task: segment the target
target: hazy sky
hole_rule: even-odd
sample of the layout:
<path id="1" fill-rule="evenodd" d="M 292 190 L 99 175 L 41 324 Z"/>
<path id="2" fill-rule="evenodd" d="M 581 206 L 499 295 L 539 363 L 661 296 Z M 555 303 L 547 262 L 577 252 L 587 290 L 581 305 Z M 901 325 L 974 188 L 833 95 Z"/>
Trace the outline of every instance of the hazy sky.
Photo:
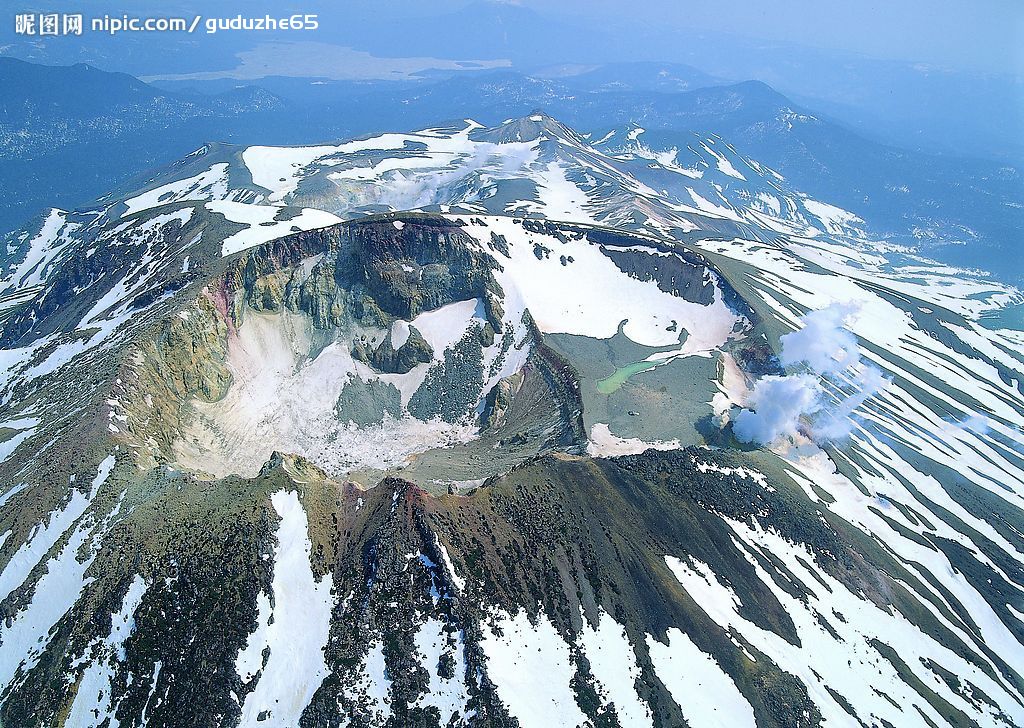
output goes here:
<path id="1" fill-rule="evenodd" d="M 545 15 L 574 17 L 581 22 L 610 26 L 694 29 L 730 32 L 750 37 L 854 52 L 881 59 L 906 60 L 944 66 L 954 70 L 981 70 L 1024 74 L 1024 0 L 778 0 L 769 3 L 762 0 L 534 0 L 509 0 L 509 4 L 523 5 Z M 350 0 L 353 10 L 378 14 L 434 14 L 471 4 L 460 0 Z"/>
<path id="2" fill-rule="evenodd" d="M 580 29 L 595 28 L 610 31 L 643 49 L 646 30 L 662 39 L 673 32 L 718 31 L 763 40 L 858 53 L 872 58 L 930 64 L 949 70 L 1007 72 L 1024 76 L 1024 0 L 751 0 L 520 0 L 489 0 L 502 4 L 519 5 L 548 18 L 559 18 Z M 225 0 L 213 4 L 206 0 L 167 0 L 159 6 L 113 0 L 92 0 L 81 9 L 118 15 L 126 11 L 143 15 L 171 15 L 177 11 L 215 16 L 260 15 L 264 12 L 320 12 L 324 30 L 313 40 L 332 43 L 331 33 L 347 36 L 350 45 L 359 38 L 362 27 L 370 28 L 392 19 L 443 15 L 486 0 Z M 0 18 L 0 40 L 11 33 L 14 11 L 12 7 L 8 18 Z M 17 10 L 50 8 L 46 0 L 25 0 Z M 433 55 L 444 57 L 445 37 L 439 37 Z M 387 55 L 403 56 L 400 42 Z M 453 28 L 460 35 L 473 34 L 473 28 Z"/>
<path id="3" fill-rule="evenodd" d="M 711 0 L 642 0 L 630 4 L 631 12 L 638 21 L 733 32 L 754 37 L 857 52 L 880 58 L 918 61 L 966 69 L 1024 71 L 1024 2 L 1017 0 L 782 0 L 773 3 L 742 0 L 719 2 Z M 612 14 L 624 4 L 619 0 L 560 0 L 555 4 L 541 0 L 522 0 L 524 5 L 552 12 L 557 5 L 559 12 Z"/>

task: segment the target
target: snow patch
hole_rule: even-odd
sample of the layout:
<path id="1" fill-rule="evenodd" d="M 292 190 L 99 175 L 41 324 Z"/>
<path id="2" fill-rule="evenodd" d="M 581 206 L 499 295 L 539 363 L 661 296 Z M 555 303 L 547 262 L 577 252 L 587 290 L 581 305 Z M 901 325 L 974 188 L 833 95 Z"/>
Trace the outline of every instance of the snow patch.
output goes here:
<path id="1" fill-rule="evenodd" d="M 146 584 L 141 576 L 136 575 L 122 600 L 122 607 L 111 615 L 111 630 L 106 638 L 94 641 L 86 651 L 92 658 L 79 680 L 74 700 L 64 724 L 81 728 L 118 728 L 119 723 L 114 714 L 116 707 L 111 701 L 115 672 L 125 659 L 124 643 L 135 630 L 134 614 L 140 605 L 146 590 Z"/>
<path id="2" fill-rule="evenodd" d="M 420 707 L 434 706 L 440 711 L 440 726 L 448 725 L 453 716 L 465 714 L 469 697 L 464 679 L 466 669 L 463 636 L 460 630 L 451 638 L 445 630 L 445 623 L 430 617 L 421 626 L 415 636 L 415 641 L 419 662 L 429 675 L 429 682 L 425 693 L 418 698 L 414 705 Z M 439 665 L 443 655 L 450 655 L 452 660 L 451 670 L 452 677 L 442 677 L 439 673 Z"/>
<path id="3" fill-rule="evenodd" d="M 690 725 L 711 728 L 740 728 L 744 726 L 755 727 L 755 716 L 751 706 L 713 657 L 697 648 L 687 635 L 674 627 L 667 630 L 667 645 L 648 635 L 647 644 L 652 663 L 658 677 L 666 686 Z"/>
<path id="4" fill-rule="evenodd" d="M 189 200 L 195 201 L 218 200 L 225 198 L 228 193 L 228 163 L 219 163 L 196 175 L 167 183 L 124 201 L 127 209 L 121 216 L 126 217 L 160 205 Z"/>
<path id="5" fill-rule="evenodd" d="M 280 518 L 274 555 L 272 624 L 260 623 L 236 662 L 247 672 L 255 663 L 256 645 L 262 643 L 259 652 L 268 646 L 270 650 L 267 662 L 253 692 L 246 696 L 240 725 L 264 728 L 290 728 L 297 725 L 303 711 L 328 673 L 324 652 L 328 637 L 333 604 L 331 574 L 316 582 L 310 563 L 311 545 L 309 538 L 307 517 L 296 492 L 282 490 L 271 495 L 271 501 Z M 257 723 L 257 715 L 269 710 L 269 719 Z M 261 608 L 260 618 L 265 616 Z"/>
<path id="6" fill-rule="evenodd" d="M 576 673 L 569 648 L 545 614 L 539 613 L 536 625 L 531 623 L 525 611 L 520 611 L 512 616 L 499 612 L 492 612 L 489 623 L 483 624 L 480 644 L 487 659 L 486 673 L 495 685 L 498 696 L 523 728 L 547 728 L 551 726 L 581 726 L 589 721 L 576 703 L 570 683 Z"/>
<path id="7" fill-rule="evenodd" d="M 679 440 L 647 442 L 637 438 L 622 438 L 612 434 L 607 423 L 594 423 L 591 428 L 587 446 L 587 453 L 593 457 L 613 457 L 625 455 L 639 454 L 651 449 L 658 450 L 672 450 L 681 448 Z"/>
<path id="8" fill-rule="evenodd" d="M 624 627 L 602 609 L 599 613 L 598 625 L 595 629 L 583 615 L 583 625 L 579 638 L 593 675 L 598 684 L 598 692 L 603 694 L 605 700 L 614 704 L 619 723 L 624 726 L 652 726 L 653 722 L 649 705 L 637 693 L 635 685 L 641 674 L 633 647 L 630 643 Z"/>
<path id="9" fill-rule="evenodd" d="M 269 205 L 254 205 L 225 200 L 219 200 L 207 203 L 206 207 L 211 211 L 222 215 L 231 222 L 243 224 L 245 228 L 226 237 L 222 243 L 222 256 L 227 256 L 290 234 L 294 232 L 326 227 L 339 223 L 341 219 L 328 212 L 311 208 L 301 208 L 300 213 L 287 219 L 278 219 L 278 215 L 285 211 L 285 208 Z"/>

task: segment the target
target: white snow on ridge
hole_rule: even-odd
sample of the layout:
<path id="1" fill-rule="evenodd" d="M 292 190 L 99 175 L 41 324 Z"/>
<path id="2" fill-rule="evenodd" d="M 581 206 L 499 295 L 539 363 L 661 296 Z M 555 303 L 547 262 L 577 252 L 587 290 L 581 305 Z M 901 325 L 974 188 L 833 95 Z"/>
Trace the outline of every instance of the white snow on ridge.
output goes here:
<path id="1" fill-rule="evenodd" d="M 540 139 L 499 143 L 471 139 L 469 134 L 480 126 L 468 120 L 466 127 L 460 130 L 426 130 L 404 134 L 388 134 L 338 145 L 297 148 L 250 147 L 242 155 L 256 183 L 272 191 L 270 201 L 283 201 L 296 194 L 301 178 L 322 173 L 343 191 L 341 197 L 358 199 L 362 204 L 381 204 L 396 210 L 408 210 L 458 201 L 470 203 L 496 180 L 529 178 L 537 183 L 540 199 L 526 203 L 527 210 L 556 219 L 590 220 L 585 193 L 566 177 L 566 165 L 560 161 L 538 162 Z M 402 154 L 365 156 L 360 153 L 398 151 Z M 460 188 L 469 179 L 476 192 Z M 453 193 L 448 189 L 457 184 L 461 186 Z"/>
<path id="2" fill-rule="evenodd" d="M 781 216 L 782 212 L 782 204 L 779 199 L 774 195 L 763 192 L 758 192 L 755 198 L 763 207 L 766 212 L 776 218 Z"/>
<path id="3" fill-rule="evenodd" d="M 395 210 L 408 210 L 453 202 L 452 197 L 472 203 L 495 180 L 522 178 L 526 169 L 534 170 L 538 154 L 536 141 L 497 143 L 470 140 L 469 133 L 476 127 L 470 126 L 460 132 L 448 136 L 426 135 L 422 132 L 410 136 L 410 140 L 423 145 L 427 148 L 408 155 L 382 158 L 372 164 L 360 164 L 330 172 L 328 178 L 343 188 L 353 190 L 367 203 L 384 205 Z M 454 186 L 464 184 L 468 179 L 476 192 L 459 188 L 452 192 Z"/>
<path id="4" fill-rule="evenodd" d="M 703 473 L 712 472 L 716 472 L 725 475 L 731 475 L 742 478 L 752 480 L 762 487 L 773 492 L 773 487 L 769 485 L 764 474 L 748 468 L 742 467 L 726 467 L 718 465 L 714 463 L 705 462 L 694 459 L 694 463 L 698 471 Z"/>
<path id="5" fill-rule="evenodd" d="M 482 626 L 483 635 L 480 644 L 487 658 L 487 674 L 495 684 L 497 693 L 511 715 L 517 719 L 522 728 L 547 728 L 551 726 L 581 726 L 588 720 L 577 704 L 570 683 L 576 672 L 568 646 L 545 615 L 541 612 L 536 625 L 532 625 L 525 611 L 520 611 L 513 616 L 500 612 L 491 613 L 492 626 L 485 622 Z M 500 628 L 502 635 L 498 635 L 495 627 Z"/>
<path id="6" fill-rule="evenodd" d="M 753 710 L 728 674 L 724 672 L 712 656 L 700 650 L 687 635 L 675 627 L 667 630 L 668 645 L 664 644 L 648 635 L 647 644 L 652 663 L 659 679 L 665 684 L 689 724 L 703 728 L 755 728 L 755 718 Z"/>
<path id="7" fill-rule="evenodd" d="M 316 163 L 326 166 L 334 166 L 342 161 L 333 157 L 367 151 L 389 151 L 400 150 L 409 142 L 423 141 L 431 137 L 426 134 L 396 134 L 390 133 L 364 139 L 346 142 L 341 144 L 304 147 L 286 147 L 250 146 L 242 154 L 244 164 L 249 170 L 254 183 L 271 191 L 269 200 L 273 202 L 280 201 L 296 191 L 302 178 L 311 171 L 310 167 Z"/>
<path id="8" fill-rule="evenodd" d="M 391 345 L 396 351 L 404 345 L 408 341 L 410 334 L 409 323 L 403 320 L 398 319 L 393 322 L 390 332 L 391 340 Z"/>
<path id="9" fill-rule="evenodd" d="M 619 723 L 624 726 L 649 726 L 653 724 L 650 707 L 637 693 L 635 685 L 641 674 L 633 647 L 630 643 L 624 627 L 602 609 L 600 613 L 597 628 L 593 628 L 584 615 L 579 641 L 583 647 L 599 692 L 606 701 L 614 704 Z"/>
<path id="10" fill-rule="evenodd" d="M 128 209 L 121 216 L 126 217 L 159 205 L 188 200 L 197 201 L 224 199 L 228 193 L 228 163 L 213 164 L 209 169 L 191 177 L 173 181 L 150 190 L 124 201 Z"/>
<path id="11" fill-rule="evenodd" d="M 86 652 L 94 657 L 82 674 L 65 724 L 79 728 L 97 728 L 109 718 L 108 728 L 118 728 L 119 723 L 113 713 L 117 706 L 111 704 L 112 682 L 116 669 L 125 659 L 124 643 L 135 629 L 134 615 L 140 604 L 147 588 L 142 576 L 136 575 L 123 599 L 121 608 L 111 615 L 111 631 L 105 639 L 95 641 Z"/>
<path id="12" fill-rule="evenodd" d="M 726 148 L 761 176 L 769 173 L 726 144 L 719 153 L 712 138 L 690 149 L 699 160 L 693 169 L 679 163 L 677 148 L 653 151 L 638 141 L 644 130 L 636 126 L 627 133 L 625 154 L 610 155 L 572 139 L 554 138 L 555 148 L 568 153 L 554 152 L 542 143 L 553 139 L 547 135 L 521 142 L 518 137 L 498 143 L 469 137 L 480 125 L 467 119 L 465 128 L 428 129 L 406 133 L 392 133 L 335 144 L 300 147 L 250 146 L 241 156 L 255 184 L 269 190 L 269 203 L 302 202 L 301 182 L 315 177 L 336 188 L 328 193 L 318 187 L 317 198 L 334 212 L 383 206 L 397 211 L 435 206 L 460 205 L 467 211 L 516 215 L 531 214 L 553 219 L 588 221 L 598 219 L 612 225 L 641 226 L 658 233 L 674 228 L 688 230 L 698 227 L 687 218 L 698 212 L 737 221 L 748 220 L 779 232 L 809 232 L 798 215 L 767 212 L 763 204 L 738 205 L 735 196 L 753 200 L 755 191 L 741 187 L 728 201 L 717 202 L 722 193 L 709 186 L 691 192 L 697 209 L 666 196 L 665 191 L 648 188 L 645 175 L 622 168 L 621 162 L 636 158 L 651 159 L 655 166 L 699 181 L 712 156 L 719 172 L 746 183 L 747 179 L 727 155 Z M 488 209 L 486 200 L 495 194 L 497 181 L 522 180 L 535 184 L 538 199 L 512 202 L 503 210 Z M 606 189 L 619 190 L 616 204 L 603 197 Z M 581 175 L 587 182 L 578 184 L 569 178 Z M 172 184 L 185 186 L 189 179 Z"/>
<path id="13" fill-rule="evenodd" d="M 206 203 L 207 209 L 220 214 L 232 222 L 244 224 L 246 228 L 230 235 L 222 241 L 222 255 L 227 256 L 290 234 L 294 232 L 326 227 L 341 222 L 340 218 L 328 212 L 311 208 L 302 208 L 299 214 L 288 219 L 281 220 L 277 217 L 286 208 L 270 205 L 255 205 L 223 200 Z"/>
<path id="14" fill-rule="evenodd" d="M 484 319 L 476 315 L 483 304 L 478 298 L 451 303 L 436 309 L 422 312 L 411 322 L 435 352 L 435 360 L 443 360 L 443 352 L 458 342 L 463 336 L 473 321 L 483 323 Z"/>
<path id="15" fill-rule="evenodd" d="M 251 146 L 245 149 L 242 154 L 243 161 L 250 173 L 254 184 L 264 187 L 271 192 L 269 200 L 273 202 L 278 201 L 288 194 L 294 192 L 299 182 L 298 172 L 318 159 L 336 152 L 337 146 L 323 145 L 322 146 L 292 147 Z"/>
<path id="16" fill-rule="evenodd" d="M 638 142 L 626 148 L 628 153 L 641 158 L 657 162 L 661 167 L 691 179 L 701 179 L 704 174 L 704 170 L 700 168 L 702 161 L 692 167 L 683 167 L 678 160 L 679 149 L 675 147 L 663 150 L 654 150 Z"/>
<path id="17" fill-rule="evenodd" d="M 333 209 L 384 206 L 394 210 L 408 210 L 434 206 L 461 205 L 465 212 L 536 216 L 584 222 L 597 219 L 612 225 L 641 226 L 660 234 L 671 229 L 693 230 L 699 227 L 689 218 L 697 213 L 739 221 L 748 220 L 779 232 L 807 232 L 804 220 L 765 212 L 763 204 L 737 205 L 734 196 L 753 200 L 754 191 L 742 187 L 722 205 L 717 200 L 723 193 L 714 184 L 691 192 L 697 208 L 670 198 L 665 190 L 650 189 L 646 176 L 623 168 L 621 162 L 639 158 L 652 160 L 652 166 L 700 181 L 712 156 L 719 172 L 746 183 L 747 179 L 731 161 L 726 149 L 763 177 L 771 171 L 745 159 L 726 143 L 719 153 L 710 138 L 694 150 L 696 166 L 684 167 L 678 158 L 678 149 L 652 150 L 638 140 L 645 130 L 635 126 L 625 135 L 626 148 L 618 155 L 597 150 L 610 136 L 590 146 L 555 136 L 556 148 L 568 153 L 554 152 L 541 143 L 553 139 L 544 134 L 535 139 L 520 142 L 518 137 L 499 143 L 469 138 L 479 125 L 468 120 L 464 129 L 431 129 L 401 134 L 390 134 L 338 144 L 307 147 L 249 147 L 242 156 L 255 182 L 271 191 L 270 200 L 279 203 L 301 195 L 299 189 L 302 179 L 321 176 L 335 185 Z M 497 192 L 496 182 L 520 179 L 536 185 L 537 199 L 517 199 L 500 210 L 488 208 L 486 200 Z M 579 184 L 569 179 L 568 172 L 587 180 Z M 606 190 L 611 190 L 617 202 L 609 201 Z"/>
<path id="18" fill-rule="evenodd" d="M 258 624 L 255 638 L 251 637 L 238 660 L 248 667 L 252 665 L 252 655 L 266 647 L 271 648 L 268 661 L 253 692 L 247 694 L 242 710 L 241 727 L 290 728 L 297 725 L 303 711 L 327 674 L 324 651 L 327 641 L 333 604 L 331 575 L 327 575 L 317 582 L 312 572 L 310 561 L 311 546 L 306 515 L 296 492 L 281 490 L 271 496 L 272 503 L 280 518 L 275 549 L 272 587 L 274 597 L 273 624 Z M 264 711 L 271 713 L 266 720 L 257 722 L 257 716 Z M 264 642 L 257 652 L 255 640 Z"/>

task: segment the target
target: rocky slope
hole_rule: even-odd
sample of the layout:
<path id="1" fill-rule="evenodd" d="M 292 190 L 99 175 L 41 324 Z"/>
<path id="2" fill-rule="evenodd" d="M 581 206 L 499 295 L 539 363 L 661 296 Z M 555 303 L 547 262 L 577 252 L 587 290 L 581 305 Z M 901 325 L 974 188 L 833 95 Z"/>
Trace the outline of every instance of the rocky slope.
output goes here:
<path id="1" fill-rule="evenodd" d="M 528 117 L 493 129 L 441 130 L 304 150 L 207 148 L 143 189 L 82 212 L 59 212 L 6 248 L 0 405 L 0 724 L 14 726 L 669 725 L 1018 725 L 1024 723 L 1024 529 L 1020 333 L 1005 323 L 1020 293 L 925 261 L 900 261 L 851 220 L 782 188 L 778 193 L 826 216 L 833 226 L 730 203 L 733 216 L 685 208 L 640 179 L 647 173 L 694 179 L 661 163 L 611 158 L 546 117 Z M 397 205 L 431 210 L 356 215 Z M 443 168 L 443 184 L 411 194 Z M 732 150 L 714 167 L 737 170 Z"/>

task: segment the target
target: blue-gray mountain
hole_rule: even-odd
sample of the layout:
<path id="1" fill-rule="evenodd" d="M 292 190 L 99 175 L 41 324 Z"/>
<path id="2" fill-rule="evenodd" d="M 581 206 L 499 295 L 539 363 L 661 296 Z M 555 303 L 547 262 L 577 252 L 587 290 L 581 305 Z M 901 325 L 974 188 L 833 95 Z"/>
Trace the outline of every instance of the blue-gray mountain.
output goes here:
<path id="1" fill-rule="evenodd" d="M 82 67 L 48 68 L 0 58 L 0 176 L 12 181 L 0 205 L 0 231 L 19 227 L 46 206 L 77 207 L 115 188 L 124 192 L 146 183 L 151 174 L 137 171 L 170 163 L 210 140 L 250 144 L 294 144 L 316 139 L 336 139 L 388 130 L 401 131 L 468 116 L 490 126 L 540 108 L 596 139 L 635 124 L 647 129 L 646 144 L 660 150 L 683 149 L 714 133 L 781 174 L 796 188 L 856 213 L 873 236 L 956 266 L 981 269 L 1012 283 L 1024 281 L 1024 257 L 1017 254 L 1018 231 L 1024 227 L 1024 178 L 1014 164 L 911 152 L 871 141 L 821 114 L 804 109 L 760 82 L 716 86 L 714 79 L 684 66 L 659 64 L 613 65 L 577 75 L 553 77 L 550 71 L 530 76 L 515 72 L 461 74 L 454 77 L 400 82 L 348 82 L 263 78 L 257 86 L 239 88 L 236 80 L 200 84 L 166 83 L 159 89 L 127 77 Z"/>

